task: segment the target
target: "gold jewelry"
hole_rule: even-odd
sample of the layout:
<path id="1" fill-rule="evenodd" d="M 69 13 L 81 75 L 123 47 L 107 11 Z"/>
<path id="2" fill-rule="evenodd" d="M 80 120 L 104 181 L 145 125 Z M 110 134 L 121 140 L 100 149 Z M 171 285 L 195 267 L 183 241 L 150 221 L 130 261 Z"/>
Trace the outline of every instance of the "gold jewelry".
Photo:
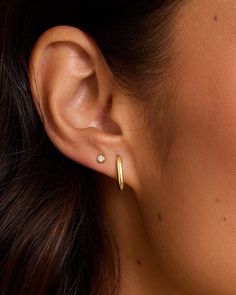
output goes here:
<path id="1" fill-rule="evenodd" d="M 97 157 L 97 162 L 101 164 L 105 162 L 106 159 L 104 155 L 103 154 L 99 154 Z"/>
<path id="2" fill-rule="evenodd" d="M 116 160 L 117 170 L 118 186 L 121 191 L 124 189 L 124 182 L 123 171 L 122 160 L 120 156 L 118 154 Z"/>

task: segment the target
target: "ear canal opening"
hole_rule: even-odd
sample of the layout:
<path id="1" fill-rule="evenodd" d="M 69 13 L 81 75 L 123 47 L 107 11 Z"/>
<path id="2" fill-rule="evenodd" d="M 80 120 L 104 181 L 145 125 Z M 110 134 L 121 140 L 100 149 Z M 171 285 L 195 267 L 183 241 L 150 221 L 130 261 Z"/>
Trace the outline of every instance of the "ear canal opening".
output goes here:
<path id="1" fill-rule="evenodd" d="M 103 128 L 102 126 L 103 131 L 109 134 L 116 135 L 121 135 L 122 133 L 120 127 L 119 128 L 118 124 L 111 120 L 105 120 L 104 124 L 103 122 Z"/>
<path id="2" fill-rule="evenodd" d="M 115 135 L 122 135 L 122 132 L 119 126 L 116 122 L 111 119 L 112 100 L 112 97 L 110 97 L 109 101 L 106 108 L 105 109 L 101 114 L 99 120 L 100 123 L 98 127 L 100 129 L 108 134 Z"/>

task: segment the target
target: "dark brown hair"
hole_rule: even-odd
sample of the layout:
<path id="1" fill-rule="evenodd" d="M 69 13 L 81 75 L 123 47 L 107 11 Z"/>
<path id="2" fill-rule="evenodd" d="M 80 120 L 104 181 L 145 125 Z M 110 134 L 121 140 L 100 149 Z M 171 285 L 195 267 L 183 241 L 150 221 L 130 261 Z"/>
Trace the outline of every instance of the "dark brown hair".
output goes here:
<path id="1" fill-rule="evenodd" d="M 168 46 L 170 17 L 178 0 L 145 0 L 93 1 L 87 0 L 67 1 L 0 0 L 0 290 L 0 294 L 29 295 L 46 294 L 85 295 L 106 294 L 106 282 L 112 282 L 115 291 L 118 281 L 118 274 L 115 268 L 115 247 L 107 226 L 104 222 L 99 200 L 99 188 L 96 184 L 93 171 L 75 163 L 64 156 L 55 148 L 48 138 L 34 105 L 29 86 L 28 65 L 31 50 L 37 39 L 46 29 L 56 25 L 69 25 L 78 27 L 90 34 L 98 44 L 114 75 L 124 89 L 142 94 L 142 89 L 147 90 L 154 80 L 160 79 L 164 68 L 170 57 Z M 109 269 L 104 267 L 103 258 L 104 253 L 111 256 Z M 137 91 L 141 81 L 142 87 Z"/>

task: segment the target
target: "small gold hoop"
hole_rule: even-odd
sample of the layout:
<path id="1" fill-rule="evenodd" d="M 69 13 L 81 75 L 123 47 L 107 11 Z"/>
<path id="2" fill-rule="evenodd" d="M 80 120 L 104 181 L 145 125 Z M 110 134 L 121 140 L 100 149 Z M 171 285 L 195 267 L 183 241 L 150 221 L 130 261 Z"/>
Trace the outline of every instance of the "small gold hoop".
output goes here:
<path id="1" fill-rule="evenodd" d="M 117 172 L 118 186 L 121 191 L 124 189 L 124 180 L 123 171 L 122 160 L 120 156 L 118 154 L 116 160 L 117 168 Z"/>

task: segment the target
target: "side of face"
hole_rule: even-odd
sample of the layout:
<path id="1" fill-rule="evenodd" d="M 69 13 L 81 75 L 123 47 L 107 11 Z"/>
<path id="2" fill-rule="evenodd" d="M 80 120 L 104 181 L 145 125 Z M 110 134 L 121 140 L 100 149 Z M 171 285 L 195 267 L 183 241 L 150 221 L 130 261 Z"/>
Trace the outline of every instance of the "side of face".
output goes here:
<path id="1" fill-rule="evenodd" d="M 175 70 L 168 80 L 167 88 L 171 98 L 166 108 L 158 112 L 150 127 L 151 131 L 150 144 L 146 146 L 146 156 L 142 159 L 148 163 L 148 169 L 141 169 L 140 163 L 140 176 L 145 184 L 139 198 L 149 233 L 161 271 L 165 274 L 168 280 L 188 290 L 189 294 L 222 294 L 226 295 L 236 294 L 236 108 L 236 1 L 197 0 L 186 2 L 175 17 L 173 25 L 174 31 L 174 40 L 173 47 L 175 54 Z"/>
<path id="2" fill-rule="evenodd" d="M 147 128 L 142 128 L 147 115 L 144 111 L 144 104 L 133 103 L 120 89 L 113 80 L 94 42 L 82 31 L 69 27 L 56 27 L 43 34 L 37 43 L 32 54 L 30 71 L 32 91 L 45 119 L 47 133 L 54 145 L 70 159 L 116 180 L 114 165 L 117 153 L 122 152 L 126 182 L 137 194 L 137 198 L 155 254 L 160 272 L 165 275 L 169 282 L 187 290 L 185 294 L 210 295 L 220 294 L 225 295 L 236 295 L 236 185 L 236 16 L 235 0 L 189 0 L 182 6 L 173 21 L 173 64 L 169 76 L 157 90 L 153 103 L 160 97 L 167 97 L 168 101 L 161 109 L 153 107 Z M 109 155 L 103 166 L 94 161 L 100 152 Z"/>

